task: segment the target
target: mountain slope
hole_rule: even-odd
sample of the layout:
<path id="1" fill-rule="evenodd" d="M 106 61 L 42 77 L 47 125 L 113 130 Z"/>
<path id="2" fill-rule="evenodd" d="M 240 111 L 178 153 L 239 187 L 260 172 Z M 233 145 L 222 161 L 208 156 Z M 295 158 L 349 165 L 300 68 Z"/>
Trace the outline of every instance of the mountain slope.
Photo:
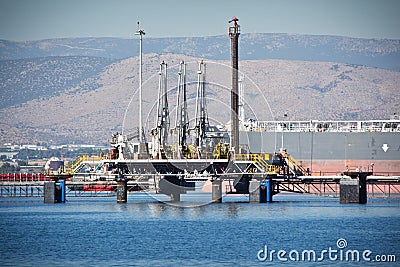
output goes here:
<path id="1" fill-rule="evenodd" d="M 273 59 L 334 62 L 369 66 L 400 71 L 400 40 L 378 39 L 365 39 L 336 36 L 323 36 L 292 34 L 262 33 L 240 34 L 240 60 L 246 60 L 255 59 L 260 60 Z M 98 38 L 66 38 L 35 41 L 15 42 L 0 40 L 0 60 L 10 60 L 51 56 L 79 56 L 102 57 L 116 59 L 121 59 L 139 55 L 138 39 Z M 144 53 L 151 53 L 164 54 L 168 53 L 185 55 L 216 60 L 229 60 L 229 39 L 227 35 L 201 37 L 145 38 L 143 42 Z"/>
<path id="2" fill-rule="evenodd" d="M 77 88 L 74 90 L 92 90 L 98 87 L 95 81 L 104 68 L 113 62 L 113 60 L 104 58 L 84 57 L 50 57 L 19 60 L 6 60 L 0 61 L 0 108 L 5 108 L 24 103 L 30 100 L 44 98 L 46 99 L 64 92 L 72 88 Z"/>
<path id="3" fill-rule="evenodd" d="M 386 119 L 391 113 L 400 111 L 400 72 L 328 62 L 319 62 L 276 60 L 241 60 L 240 69 L 245 76 L 244 81 L 246 117 L 261 120 L 281 119 L 284 112 L 289 113 L 288 120 L 371 119 Z M 121 131 L 130 132 L 135 130 L 137 123 L 138 57 L 118 61 L 108 66 L 93 79 L 93 90 L 77 90 L 73 87 L 47 99 L 36 98 L 18 106 L 1 109 L 0 142 L 25 143 L 39 142 L 58 143 L 74 142 L 89 143 L 107 143 L 109 137 L 112 132 Z M 157 101 L 158 73 L 159 65 L 162 60 L 168 62 L 169 82 L 168 80 L 171 126 L 174 122 L 174 111 L 177 77 L 177 65 L 181 59 L 187 61 L 189 114 L 193 118 L 196 91 L 197 71 L 197 58 L 181 55 L 169 54 L 165 55 L 149 54 L 144 56 L 143 113 L 147 132 L 154 126 L 155 110 Z M 214 123 L 225 123 L 229 121 L 229 114 L 231 72 L 228 61 L 205 60 L 207 65 L 207 96 L 210 121 Z"/>
<path id="4" fill-rule="evenodd" d="M 98 38 L 68 38 L 22 42 L 0 41 L 0 142 L 23 143 L 41 142 L 56 143 L 78 142 L 89 143 L 106 143 L 110 134 L 117 131 L 131 132 L 136 130 L 138 122 L 138 76 L 138 39 Z M 243 83 L 245 91 L 245 109 L 247 118 L 262 120 L 280 119 L 285 112 L 289 114 L 287 119 L 303 120 L 385 119 L 391 114 L 400 110 L 400 89 L 400 40 L 361 39 L 335 36 L 321 36 L 286 34 L 241 34 L 239 45 L 240 70 L 245 76 Z M 193 118 L 196 91 L 197 71 L 197 61 L 202 58 L 207 63 L 207 84 L 208 108 L 210 119 L 213 123 L 225 123 L 229 121 L 230 86 L 231 79 L 229 41 L 228 35 L 219 36 L 180 38 L 144 38 L 144 76 L 143 95 L 144 116 L 147 132 L 153 127 L 157 102 L 158 72 L 160 61 L 168 61 L 171 125 L 174 125 L 174 111 L 177 77 L 177 65 L 181 59 L 187 61 L 188 77 L 189 115 Z"/>

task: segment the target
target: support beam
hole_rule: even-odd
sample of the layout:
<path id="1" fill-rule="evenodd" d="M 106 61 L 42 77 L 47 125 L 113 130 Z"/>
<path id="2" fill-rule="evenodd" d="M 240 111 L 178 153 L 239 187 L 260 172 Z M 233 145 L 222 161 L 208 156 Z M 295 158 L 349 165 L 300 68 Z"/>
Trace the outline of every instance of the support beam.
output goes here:
<path id="1" fill-rule="evenodd" d="M 55 203 L 55 192 L 56 188 L 55 183 L 54 181 L 49 181 L 44 183 L 44 203 L 48 204 L 52 204 Z"/>
<path id="2" fill-rule="evenodd" d="M 367 178 L 368 174 L 364 173 L 359 175 L 359 204 L 366 204 L 367 202 Z M 389 187 L 389 194 L 390 192 L 390 185 Z"/>
<path id="3" fill-rule="evenodd" d="M 367 176 L 372 175 L 372 172 L 345 172 L 344 175 L 352 177 L 349 179 L 341 179 L 340 184 L 340 203 L 343 204 L 351 203 L 366 204 L 367 202 Z"/>
<path id="4" fill-rule="evenodd" d="M 123 178 L 117 180 L 117 203 L 127 203 L 127 190 L 128 192 L 127 184 L 127 180 Z"/>
<path id="5" fill-rule="evenodd" d="M 359 203 L 359 180 L 357 179 L 342 179 L 340 182 L 340 203 L 342 204 L 355 203 Z"/>
<path id="6" fill-rule="evenodd" d="M 359 178 L 357 179 L 342 179 L 340 182 L 340 203 L 342 204 L 355 203 L 361 204 L 365 204 L 367 203 L 367 199 L 366 180 L 362 179 L 363 178 Z"/>

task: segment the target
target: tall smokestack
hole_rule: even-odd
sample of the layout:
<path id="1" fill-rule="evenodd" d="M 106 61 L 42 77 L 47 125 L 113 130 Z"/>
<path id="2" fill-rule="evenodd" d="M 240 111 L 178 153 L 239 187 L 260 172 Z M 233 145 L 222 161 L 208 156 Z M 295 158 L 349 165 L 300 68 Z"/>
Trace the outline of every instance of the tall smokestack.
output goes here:
<path id="1" fill-rule="evenodd" d="M 232 75 L 232 79 L 231 102 L 231 129 L 230 144 L 234 151 L 236 155 L 239 150 L 239 126 L 238 113 L 239 109 L 238 84 L 238 40 L 240 33 L 240 27 L 237 23 L 238 19 L 235 17 L 228 22 L 234 25 L 229 27 L 229 36 L 231 40 L 231 53 Z"/>

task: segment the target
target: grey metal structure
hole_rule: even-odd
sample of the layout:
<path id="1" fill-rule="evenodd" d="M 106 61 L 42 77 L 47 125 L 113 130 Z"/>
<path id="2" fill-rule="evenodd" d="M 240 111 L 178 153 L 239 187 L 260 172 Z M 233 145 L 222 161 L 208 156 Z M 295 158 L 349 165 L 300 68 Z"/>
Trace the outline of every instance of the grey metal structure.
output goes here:
<path id="1" fill-rule="evenodd" d="M 199 64 L 199 68 L 197 73 L 198 75 L 197 90 L 196 103 L 195 122 L 196 120 L 195 127 L 195 136 L 196 134 L 195 143 L 196 147 L 201 148 L 205 146 L 205 136 L 209 126 L 209 122 L 208 118 L 206 100 L 205 82 L 206 72 L 206 66 L 204 62 L 200 60 Z"/>
<path id="2" fill-rule="evenodd" d="M 177 97 L 175 126 L 175 130 L 178 135 L 178 157 L 183 159 L 182 151 L 185 151 L 187 148 L 187 135 L 189 127 L 189 121 L 187 107 L 186 83 L 186 65 L 184 61 L 181 60 L 178 75 L 178 90 Z"/>

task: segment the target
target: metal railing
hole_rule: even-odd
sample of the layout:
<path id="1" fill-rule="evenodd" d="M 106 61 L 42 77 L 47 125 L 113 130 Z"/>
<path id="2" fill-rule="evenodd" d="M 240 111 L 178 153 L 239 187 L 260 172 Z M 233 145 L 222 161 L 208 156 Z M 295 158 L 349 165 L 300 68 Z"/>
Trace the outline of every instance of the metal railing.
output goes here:
<path id="1" fill-rule="evenodd" d="M 324 121 L 312 120 L 310 121 L 251 121 L 242 123 L 241 129 L 245 131 L 270 132 L 400 132 L 400 120 L 377 120 L 355 121 Z"/>

